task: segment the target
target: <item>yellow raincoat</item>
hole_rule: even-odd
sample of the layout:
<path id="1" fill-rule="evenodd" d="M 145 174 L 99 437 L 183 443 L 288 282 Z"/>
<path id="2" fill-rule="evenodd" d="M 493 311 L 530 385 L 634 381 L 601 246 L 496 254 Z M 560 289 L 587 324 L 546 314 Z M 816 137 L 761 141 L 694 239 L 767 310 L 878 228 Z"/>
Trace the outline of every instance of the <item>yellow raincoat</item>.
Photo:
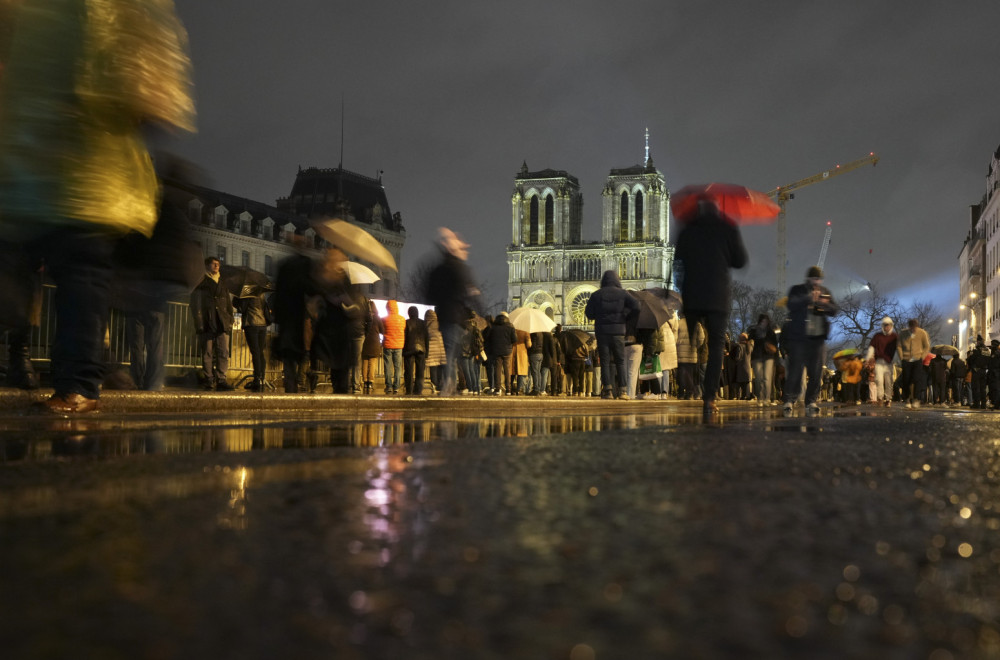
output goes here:
<path id="1" fill-rule="evenodd" d="M 160 123 L 193 132 L 195 116 L 185 32 L 176 15 L 173 0 L 0 0 L 0 187 L 0 231 L 7 240 L 30 240 L 60 226 L 103 228 L 124 233 L 133 229 L 149 236 L 155 224 L 158 202 L 158 183 L 139 128 L 145 123 Z"/>

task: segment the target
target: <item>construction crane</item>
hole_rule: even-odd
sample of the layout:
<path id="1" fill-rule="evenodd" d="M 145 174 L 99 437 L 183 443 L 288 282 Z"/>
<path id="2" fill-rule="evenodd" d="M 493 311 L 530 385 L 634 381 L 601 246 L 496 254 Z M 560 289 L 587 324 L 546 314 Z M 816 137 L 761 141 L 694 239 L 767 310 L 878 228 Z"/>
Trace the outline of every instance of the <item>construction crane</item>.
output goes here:
<path id="1" fill-rule="evenodd" d="M 784 292 L 786 285 L 786 205 L 787 201 L 794 198 L 794 191 L 809 185 L 821 182 L 869 164 L 875 166 L 879 159 L 872 151 L 868 156 L 834 168 L 775 189 L 767 193 L 768 196 L 774 198 L 780 208 L 777 225 L 778 234 L 777 243 L 777 284 L 779 292 Z"/>
<path id="2" fill-rule="evenodd" d="M 827 252 L 830 244 L 832 233 L 832 224 L 829 220 L 826 225 L 826 229 L 819 257 L 816 265 L 821 269 L 824 267 Z"/>

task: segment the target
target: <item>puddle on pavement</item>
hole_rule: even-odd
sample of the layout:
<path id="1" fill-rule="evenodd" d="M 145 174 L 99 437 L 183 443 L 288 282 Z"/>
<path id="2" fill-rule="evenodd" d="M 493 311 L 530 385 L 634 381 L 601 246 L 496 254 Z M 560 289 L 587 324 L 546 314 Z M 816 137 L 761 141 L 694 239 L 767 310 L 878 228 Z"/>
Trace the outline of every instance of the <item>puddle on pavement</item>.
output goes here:
<path id="1" fill-rule="evenodd" d="M 686 411 L 638 411 L 627 414 L 581 415 L 572 414 L 543 417 L 489 417 L 483 418 L 429 417 L 410 412 L 387 412 L 378 414 L 375 419 L 325 419 L 319 414 L 298 413 L 295 418 L 258 417 L 253 419 L 235 419 L 230 415 L 204 416 L 196 420 L 172 418 L 168 416 L 104 415 L 73 419 L 34 418 L 6 419 L 0 422 L 0 462 L 40 461 L 78 457 L 108 457 L 137 455 L 217 453 L 329 447 L 381 447 L 413 443 L 470 439 L 515 438 L 660 427 L 678 427 L 704 424 L 699 408 Z M 772 418 L 776 410 L 726 409 L 710 422 L 713 426 Z"/>

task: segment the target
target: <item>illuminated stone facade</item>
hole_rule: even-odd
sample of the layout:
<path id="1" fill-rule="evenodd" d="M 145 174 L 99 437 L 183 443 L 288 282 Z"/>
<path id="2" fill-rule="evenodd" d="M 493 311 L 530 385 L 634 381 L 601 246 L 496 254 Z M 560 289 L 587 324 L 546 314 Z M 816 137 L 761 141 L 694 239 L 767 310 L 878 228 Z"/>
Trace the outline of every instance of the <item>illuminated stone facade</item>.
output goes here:
<path id="1" fill-rule="evenodd" d="M 673 248 L 669 244 L 669 192 L 661 175 L 648 155 L 644 165 L 611 170 L 603 190 L 602 237 L 600 241 L 586 242 L 582 240 L 583 199 L 578 180 L 566 171 L 556 170 L 529 171 L 525 163 L 516 177 L 512 201 L 512 242 L 507 251 L 508 275 L 508 309 L 524 306 L 541 309 L 564 327 L 586 328 L 590 324 L 583 312 L 591 293 L 597 289 L 604 270 L 617 270 L 625 288 L 635 290 L 668 286 L 673 263 Z"/>

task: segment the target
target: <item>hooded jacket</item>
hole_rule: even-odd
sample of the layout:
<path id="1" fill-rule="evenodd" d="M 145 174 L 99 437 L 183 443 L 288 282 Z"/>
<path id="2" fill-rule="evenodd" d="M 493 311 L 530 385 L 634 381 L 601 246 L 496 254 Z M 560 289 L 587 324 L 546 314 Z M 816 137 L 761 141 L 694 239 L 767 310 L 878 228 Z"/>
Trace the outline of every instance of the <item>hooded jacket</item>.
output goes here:
<path id="1" fill-rule="evenodd" d="M 398 313 L 398 303 L 394 300 L 389 300 L 387 304 L 387 316 L 382 319 L 384 328 L 383 347 L 387 349 L 402 349 L 405 342 L 405 325 L 406 321 L 403 316 Z"/>
<path id="2" fill-rule="evenodd" d="M 629 316 L 638 315 L 639 308 L 637 300 L 623 289 L 619 278 L 616 272 L 608 269 L 603 275 L 601 281 L 601 288 L 590 296 L 585 309 L 585 315 L 594 321 L 596 334 L 624 336 L 626 331 L 626 321 Z"/>

